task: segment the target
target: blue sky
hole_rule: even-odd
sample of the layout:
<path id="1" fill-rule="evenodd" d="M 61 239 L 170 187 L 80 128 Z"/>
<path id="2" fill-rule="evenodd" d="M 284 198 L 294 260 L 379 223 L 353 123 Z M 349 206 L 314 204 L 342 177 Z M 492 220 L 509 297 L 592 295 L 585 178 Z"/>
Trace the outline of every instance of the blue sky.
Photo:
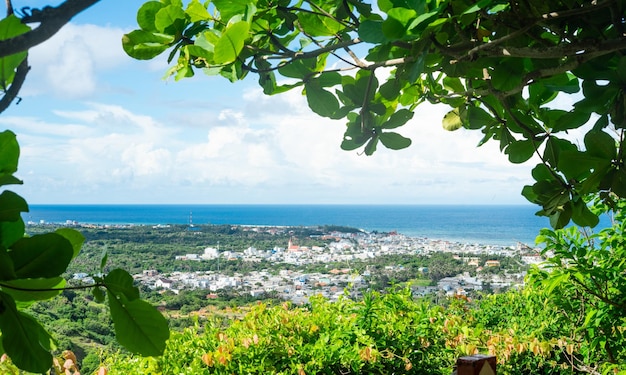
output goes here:
<path id="1" fill-rule="evenodd" d="M 148 61 L 134 61 L 122 52 L 120 37 L 135 27 L 135 13 L 144 1 L 103 0 L 75 18 L 52 39 L 32 50 L 29 59 L 32 68 L 21 94 L 22 101 L 0 115 L 0 128 L 15 131 L 22 148 L 18 175 L 25 185 L 13 188 L 32 204 L 66 203 L 105 204 L 109 203 L 236 204 L 262 203 L 387 204 L 510 204 L 526 203 L 519 193 L 524 185 L 530 183 L 531 164 L 511 165 L 493 142 L 476 149 L 481 133 L 461 130 L 450 134 L 441 128 L 441 119 L 447 107 L 420 106 L 412 122 L 399 131 L 413 140 L 412 147 L 399 151 L 389 151 L 381 147 L 372 157 L 340 150 L 345 122 L 323 119 L 311 113 L 299 90 L 275 97 L 265 97 L 252 79 L 233 84 L 223 79 L 197 74 L 193 79 L 177 82 L 162 79 L 167 68 L 165 58 Z M 14 0 L 15 7 L 35 7 L 56 2 Z"/>

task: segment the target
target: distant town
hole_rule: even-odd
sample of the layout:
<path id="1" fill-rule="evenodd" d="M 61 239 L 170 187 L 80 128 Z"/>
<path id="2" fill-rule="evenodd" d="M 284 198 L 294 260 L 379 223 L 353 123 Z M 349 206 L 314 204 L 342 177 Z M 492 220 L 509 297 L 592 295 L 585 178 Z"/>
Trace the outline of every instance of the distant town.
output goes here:
<path id="1" fill-rule="evenodd" d="M 217 298 L 223 290 L 232 290 L 259 298 L 269 295 L 298 303 L 306 303 L 310 296 L 320 294 L 332 300 L 346 293 L 356 298 L 365 290 L 369 289 L 374 272 L 383 272 L 392 276 L 404 267 L 391 262 L 374 270 L 367 264 L 391 257 L 430 257 L 444 254 L 463 266 L 464 272 L 440 278 L 429 283 L 420 282 L 410 285 L 416 295 L 464 296 L 487 289 L 492 290 L 503 290 L 521 285 L 529 265 L 543 262 L 538 249 L 519 243 L 513 246 L 502 246 L 461 243 L 423 238 L 409 237 L 395 232 L 381 233 L 330 231 L 308 236 L 326 245 L 301 246 L 297 237 L 291 235 L 292 227 L 232 226 L 231 230 L 246 232 L 252 235 L 281 236 L 289 239 L 283 246 L 275 246 L 269 249 L 252 247 L 225 250 L 218 244 L 209 244 L 200 251 L 182 253 L 174 256 L 175 264 L 200 263 L 212 264 L 212 269 L 203 271 L 182 271 L 160 272 L 155 269 L 144 269 L 133 277 L 140 284 L 150 289 L 179 293 L 184 290 L 207 290 L 207 298 Z M 271 267 L 244 272 L 222 272 L 219 267 L 234 261 L 256 264 L 269 264 Z M 418 268 L 414 278 L 418 280 L 428 279 L 430 270 L 425 266 Z M 72 277 L 86 282 L 90 281 L 87 273 L 76 273 Z M 152 231 L 171 230 L 171 226 L 157 225 L 151 227 Z M 67 225 L 106 229 L 110 226 L 88 226 L 68 222 Z M 303 269 L 318 265 L 318 272 L 308 272 Z M 507 267 L 502 264 L 506 260 L 515 267 Z"/>

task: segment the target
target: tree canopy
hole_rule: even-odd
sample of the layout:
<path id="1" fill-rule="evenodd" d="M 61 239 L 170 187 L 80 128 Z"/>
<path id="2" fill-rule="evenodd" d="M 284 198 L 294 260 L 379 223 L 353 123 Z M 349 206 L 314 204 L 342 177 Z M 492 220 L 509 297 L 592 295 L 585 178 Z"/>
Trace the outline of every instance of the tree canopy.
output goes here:
<path id="1" fill-rule="evenodd" d="M 623 153 L 626 103 L 626 72 L 625 2 L 621 0 L 559 0 L 510 2 L 498 0 L 379 0 L 375 5 L 361 0 L 286 0 L 198 1 L 164 0 L 146 2 L 137 13 L 138 29 L 123 36 L 124 51 L 136 59 L 151 59 L 167 51 L 172 65 L 166 74 L 178 80 L 192 76 L 198 71 L 236 81 L 255 74 L 265 94 L 272 95 L 295 89 L 302 90 L 311 109 L 320 116 L 347 121 L 341 148 L 374 154 L 379 144 L 394 150 L 409 147 L 412 141 L 394 130 L 407 124 L 421 102 L 448 104 L 451 108 L 442 120 L 443 127 L 451 131 L 462 127 L 483 132 L 481 144 L 494 139 L 512 163 L 524 163 L 535 155 L 539 161 L 532 173 L 535 183 L 522 189 L 524 197 L 542 207 L 538 214 L 548 216 L 554 228 L 564 227 L 572 220 L 580 226 L 595 226 L 599 219 L 586 205 L 596 195 L 609 205 L 626 196 L 626 172 Z M 575 130 L 585 133 L 580 145 L 567 134 Z M 574 103 L 571 107 L 563 104 L 563 98 Z"/>

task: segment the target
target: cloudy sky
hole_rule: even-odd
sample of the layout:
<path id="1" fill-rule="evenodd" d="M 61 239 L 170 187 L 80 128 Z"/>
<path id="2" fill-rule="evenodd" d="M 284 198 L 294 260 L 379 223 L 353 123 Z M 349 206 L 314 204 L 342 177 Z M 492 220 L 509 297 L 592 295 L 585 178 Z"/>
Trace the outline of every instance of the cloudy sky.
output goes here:
<path id="1" fill-rule="evenodd" d="M 265 97 L 252 79 L 233 84 L 223 79 L 198 74 L 193 79 L 178 82 L 162 80 L 167 66 L 163 59 L 148 62 L 131 60 L 121 49 L 121 35 L 135 28 L 135 14 L 143 1 L 103 0 L 76 18 L 52 39 L 32 50 L 29 61 L 32 68 L 21 94 L 21 102 L 0 115 L 0 128 L 16 132 L 22 149 L 18 174 L 25 184 L 14 189 L 32 204 L 69 203 L 93 204 L 124 203 L 245 204 L 252 203 L 389 204 L 524 204 L 520 189 L 531 181 L 531 164 L 511 165 L 494 142 L 477 149 L 480 133 L 467 131 L 447 132 L 441 128 L 441 119 L 447 108 L 428 106 L 419 108 L 412 122 L 399 130 L 414 141 L 411 147 L 401 151 L 388 151 L 382 147 L 371 157 L 339 149 L 346 123 L 320 118 L 310 112 L 300 90 L 274 97 Z M 14 0 L 15 7 L 45 5 L 54 1 Z"/>

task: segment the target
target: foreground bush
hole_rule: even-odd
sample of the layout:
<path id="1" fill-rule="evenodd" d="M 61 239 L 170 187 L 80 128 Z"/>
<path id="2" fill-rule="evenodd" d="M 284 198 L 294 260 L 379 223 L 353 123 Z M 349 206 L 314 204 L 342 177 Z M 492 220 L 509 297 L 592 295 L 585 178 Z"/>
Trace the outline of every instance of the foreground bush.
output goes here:
<path id="1" fill-rule="evenodd" d="M 566 357 L 575 355 L 578 345 L 565 336 L 573 328 L 554 306 L 545 303 L 546 299 L 539 291 L 526 289 L 485 297 L 481 301 L 453 300 L 448 307 L 436 306 L 413 298 L 408 290 L 383 295 L 371 292 L 358 302 L 344 298 L 334 303 L 316 296 L 307 307 L 296 307 L 287 303 L 279 306 L 256 305 L 247 313 L 222 320 L 213 317 L 204 327 L 197 326 L 172 335 L 161 358 L 139 358 L 120 353 L 111 354 L 103 362 L 110 374 L 309 374 L 451 374 L 456 359 L 460 356 L 478 353 L 490 353 L 498 356 L 498 374 L 567 374 L 578 373 L 568 366 Z"/>

